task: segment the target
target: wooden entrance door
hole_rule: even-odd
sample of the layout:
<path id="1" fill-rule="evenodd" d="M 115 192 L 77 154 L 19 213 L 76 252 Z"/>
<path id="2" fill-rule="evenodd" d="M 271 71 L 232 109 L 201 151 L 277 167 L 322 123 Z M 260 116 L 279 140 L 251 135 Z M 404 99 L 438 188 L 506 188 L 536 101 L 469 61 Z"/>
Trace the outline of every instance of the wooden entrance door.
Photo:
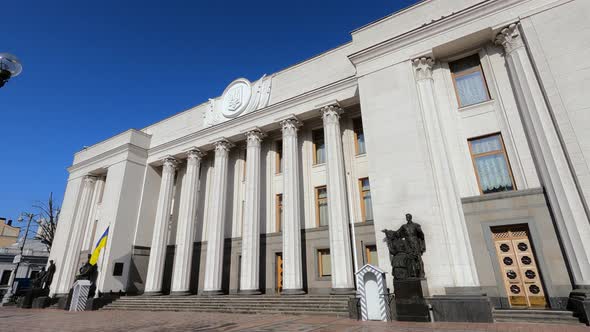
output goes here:
<path id="1" fill-rule="evenodd" d="M 515 225 L 492 228 L 494 243 L 499 264 L 501 269 L 504 286 L 508 295 L 509 302 L 511 307 L 538 308 L 542 308 L 546 307 L 546 300 L 543 286 L 536 260 L 531 243 L 529 231 L 527 225 Z"/>
<path id="2" fill-rule="evenodd" d="M 275 276 L 276 274 L 276 292 L 279 293 L 282 291 L 283 283 L 283 264 L 282 253 L 276 253 L 275 259 L 276 271 Z"/>

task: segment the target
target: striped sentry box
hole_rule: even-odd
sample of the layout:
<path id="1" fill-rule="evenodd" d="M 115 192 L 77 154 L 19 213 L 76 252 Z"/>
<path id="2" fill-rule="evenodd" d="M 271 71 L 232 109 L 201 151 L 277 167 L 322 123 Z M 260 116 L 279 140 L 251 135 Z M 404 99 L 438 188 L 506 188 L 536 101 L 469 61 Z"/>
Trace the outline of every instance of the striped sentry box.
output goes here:
<path id="1" fill-rule="evenodd" d="M 390 320 L 388 306 L 387 296 L 388 298 L 385 275 L 385 272 L 378 268 L 370 264 L 366 264 L 356 273 L 357 285 L 357 293 L 360 297 L 361 309 L 361 317 L 363 321 L 374 320 L 386 321 Z"/>

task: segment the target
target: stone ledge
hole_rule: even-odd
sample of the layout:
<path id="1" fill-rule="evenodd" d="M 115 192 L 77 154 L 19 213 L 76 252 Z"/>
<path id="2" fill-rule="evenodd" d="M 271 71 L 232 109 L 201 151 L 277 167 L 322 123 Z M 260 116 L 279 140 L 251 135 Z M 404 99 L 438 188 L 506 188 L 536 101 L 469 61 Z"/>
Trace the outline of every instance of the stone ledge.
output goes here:
<path id="1" fill-rule="evenodd" d="M 534 188 L 530 189 L 511 191 L 494 193 L 482 195 L 473 196 L 461 198 L 461 202 L 464 204 L 471 203 L 475 203 L 488 201 L 495 200 L 504 199 L 516 197 L 534 195 L 543 194 L 543 188 Z"/>

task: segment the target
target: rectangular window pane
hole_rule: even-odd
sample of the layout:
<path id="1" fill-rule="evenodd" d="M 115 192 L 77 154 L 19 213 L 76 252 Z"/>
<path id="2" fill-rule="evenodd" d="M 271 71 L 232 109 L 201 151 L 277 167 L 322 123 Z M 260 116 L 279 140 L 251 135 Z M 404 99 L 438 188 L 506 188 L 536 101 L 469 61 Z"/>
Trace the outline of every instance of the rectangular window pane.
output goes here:
<path id="1" fill-rule="evenodd" d="M 502 151 L 502 145 L 500 139 L 498 135 L 491 136 L 474 140 L 471 141 L 471 148 L 474 155 L 495 151 Z"/>
<path id="2" fill-rule="evenodd" d="M 377 250 L 375 245 L 368 245 L 370 246 L 366 246 L 367 262 L 368 264 L 377 265 L 378 265 Z"/>
<path id="3" fill-rule="evenodd" d="M 513 190 L 513 186 L 507 164 L 503 154 L 495 154 L 476 158 L 476 163 L 478 171 L 481 188 L 484 194 L 496 192 Z"/>
<path id="4" fill-rule="evenodd" d="M 325 146 L 323 129 L 319 129 L 321 130 L 314 130 L 312 133 L 312 138 L 315 149 L 315 164 L 320 164 L 325 163 Z"/>
<path id="5" fill-rule="evenodd" d="M 277 156 L 276 167 L 276 173 L 282 173 L 283 171 L 283 151 L 282 153 L 283 148 L 282 144 L 282 140 L 278 140 L 276 143 L 276 152 Z"/>
<path id="6" fill-rule="evenodd" d="M 318 226 L 327 226 L 328 224 L 328 208 L 327 191 L 325 187 L 315 189 L 317 190 L 317 198 L 318 220 Z"/>
<path id="7" fill-rule="evenodd" d="M 479 56 L 476 54 L 450 63 L 448 64 L 453 75 L 454 83 L 458 100 L 461 107 L 479 103 L 489 100 L 488 90 L 484 75 L 481 66 Z"/>
<path id="8" fill-rule="evenodd" d="M 276 219 L 277 217 L 276 231 L 278 232 L 282 231 L 283 210 L 283 195 L 281 194 L 277 194 L 276 198 L 277 202 L 277 214 Z"/>
<path id="9" fill-rule="evenodd" d="M 476 71 L 476 72 L 458 77 L 455 78 L 458 96 L 459 95 L 461 106 L 466 106 L 479 103 L 488 100 L 485 82 L 484 83 L 483 77 L 480 71 Z"/>
<path id="10" fill-rule="evenodd" d="M 331 276 L 331 260 L 330 253 L 329 249 L 321 249 L 323 250 L 318 250 L 318 254 L 320 274 L 321 277 Z"/>
<path id="11" fill-rule="evenodd" d="M 476 171 L 481 192 L 484 194 L 497 192 L 514 190 L 515 188 L 508 161 L 505 153 L 504 148 L 500 134 L 496 134 L 485 137 L 469 140 L 473 160 Z"/>
<path id="12" fill-rule="evenodd" d="M 366 149 L 365 142 L 364 133 L 362 125 L 362 120 L 359 118 L 355 119 L 354 120 L 353 125 L 353 129 L 355 133 L 357 151 L 357 155 L 364 154 L 366 153 Z"/>

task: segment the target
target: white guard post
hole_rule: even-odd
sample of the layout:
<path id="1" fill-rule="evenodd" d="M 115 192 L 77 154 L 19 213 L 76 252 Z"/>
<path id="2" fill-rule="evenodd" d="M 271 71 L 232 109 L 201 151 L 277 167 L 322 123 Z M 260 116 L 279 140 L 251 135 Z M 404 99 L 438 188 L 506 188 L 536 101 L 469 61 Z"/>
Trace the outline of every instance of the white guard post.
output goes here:
<path id="1" fill-rule="evenodd" d="M 81 311 L 85 311 L 88 298 L 88 294 L 91 286 L 91 282 L 87 280 L 77 280 L 74 285 L 74 290 L 73 290 L 71 303 L 69 311 L 72 312 Z"/>
<path id="2" fill-rule="evenodd" d="M 378 268 L 370 264 L 366 264 L 356 273 L 357 287 L 357 292 L 360 296 L 361 308 L 361 317 L 363 321 L 372 320 L 377 320 L 386 321 L 390 320 L 389 315 L 388 304 L 386 290 L 387 289 L 386 285 L 385 272 Z"/>

